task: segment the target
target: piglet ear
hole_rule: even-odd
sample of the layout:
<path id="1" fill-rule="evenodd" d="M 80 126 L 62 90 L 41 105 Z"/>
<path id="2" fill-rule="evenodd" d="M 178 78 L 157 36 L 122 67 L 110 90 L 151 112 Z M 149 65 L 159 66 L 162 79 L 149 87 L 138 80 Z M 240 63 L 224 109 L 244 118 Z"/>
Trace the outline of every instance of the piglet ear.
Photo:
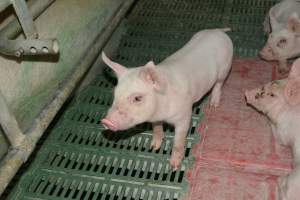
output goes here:
<path id="1" fill-rule="evenodd" d="M 288 77 L 289 79 L 296 78 L 300 78 L 300 58 L 299 58 L 295 60 L 292 66 Z"/>
<path id="2" fill-rule="evenodd" d="M 167 85 L 167 83 L 165 79 L 162 74 L 159 73 L 154 64 L 152 61 L 150 61 L 143 67 L 141 67 L 139 74 L 140 78 L 145 82 L 148 84 L 150 84 L 154 89 L 156 91 L 160 93 L 164 93 L 166 89 Z"/>
<path id="3" fill-rule="evenodd" d="M 288 80 L 287 84 L 284 91 L 284 94 L 287 101 L 290 105 L 296 105 L 300 104 L 300 78 L 296 78 L 298 79 L 292 79 Z"/>
<path id="4" fill-rule="evenodd" d="M 269 16 L 270 20 L 271 30 L 272 32 L 276 30 L 277 27 L 278 29 L 279 25 L 279 24 L 275 16 L 273 9 L 272 8 L 269 12 Z"/>
<path id="5" fill-rule="evenodd" d="M 288 19 L 287 24 L 287 29 L 292 32 L 296 34 L 296 35 L 300 35 L 300 22 L 299 17 L 297 13 L 293 13 Z"/>
<path id="6" fill-rule="evenodd" d="M 155 67 L 155 65 L 154 60 L 153 62 L 152 60 L 148 62 L 145 66 L 151 67 Z"/>
<path id="7" fill-rule="evenodd" d="M 127 68 L 117 63 L 112 61 L 108 58 L 104 52 L 102 52 L 102 59 L 106 65 L 108 65 L 116 74 L 118 78 L 127 72 L 128 70 Z"/>

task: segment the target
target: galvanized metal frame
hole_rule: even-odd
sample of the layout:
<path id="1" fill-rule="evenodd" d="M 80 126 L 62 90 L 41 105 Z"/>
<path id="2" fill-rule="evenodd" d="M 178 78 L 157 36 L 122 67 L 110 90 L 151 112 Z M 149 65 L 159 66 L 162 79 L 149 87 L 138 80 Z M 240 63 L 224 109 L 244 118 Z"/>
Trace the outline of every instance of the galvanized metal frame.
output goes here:
<path id="1" fill-rule="evenodd" d="M 22 28 L 17 18 L 14 18 L 14 19 L 4 26 L 0 31 L 0 38 L 14 39 L 22 30 Z M 43 1 L 37 0 L 30 0 L 27 2 L 29 9 L 29 10 L 33 18 L 34 19 L 35 19 L 46 9 L 56 0 L 41 0 Z"/>
<path id="2" fill-rule="evenodd" d="M 20 22 L 24 32 L 26 38 L 38 38 L 38 35 L 36 27 L 33 21 L 33 19 L 31 14 L 29 11 L 25 1 L 23 0 L 11 0 L 11 2 L 15 10 Z"/>
<path id="3" fill-rule="evenodd" d="M 7 8 L 7 7 L 11 5 L 11 1 L 9 0 L 1 0 L 0 3 L 0 12 Z"/>
<path id="4" fill-rule="evenodd" d="M 0 53 L 7 55 L 11 55 L 13 56 L 20 57 L 24 55 L 34 55 L 53 54 L 57 54 L 59 50 L 58 46 L 58 42 L 54 39 L 38 39 L 38 33 L 35 24 L 34 24 L 32 15 L 29 10 L 25 1 L 26 0 L 7 0 L 0 3 L 0 8 L 4 8 L 11 4 L 13 7 L 18 17 L 20 23 L 22 27 L 24 33 L 27 40 L 22 41 L 10 40 L 0 36 Z M 49 1 L 40 1 L 36 4 L 48 4 Z"/>
<path id="5" fill-rule="evenodd" d="M 84 55 L 83 55 L 81 60 L 71 73 L 69 77 L 67 77 L 64 85 L 57 91 L 53 100 L 40 114 L 35 120 L 31 128 L 24 134 L 20 130 L 17 123 L 10 124 L 6 129 L 6 135 L 9 135 L 10 142 L 14 143 L 13 148 L 6 156 L 2 162 L 2 166 L 0 170 L 0 195 L 1 195 L 13 177 L 21 166 L 27 159 L 28 157 L 33 151 L 37 142 L 40 138 L 58 111 L 72 92 L 85 73 L 89 70 L 92 64 L 104 46 L 123 17 L 134 1 L 135 0 L 127 0 L 120 6 L 103 32 L 100 33 L 88 52 Z M 0 118 L 0 123 L 3 127 L 3 124 L 7 123 L 8 118 L 16 122 L 15 118 L 10 112 L 4 99 L 2 99 L 3 106 L 5 106 L 7 111 L 7 115 Z M 18 138 L 15 142 L 12 136 L 16 136 Z M 1 94 L 0 98 L 4 96 Z M 15 130 L 19 130 L 16 133 Z"/>

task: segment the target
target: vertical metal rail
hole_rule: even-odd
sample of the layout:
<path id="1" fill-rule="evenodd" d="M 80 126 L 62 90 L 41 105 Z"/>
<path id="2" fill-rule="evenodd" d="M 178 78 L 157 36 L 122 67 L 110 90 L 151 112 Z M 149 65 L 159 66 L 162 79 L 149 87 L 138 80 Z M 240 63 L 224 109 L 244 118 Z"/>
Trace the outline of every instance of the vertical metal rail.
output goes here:
<path id="1" fill-rule="evenodd" d="M 0 12 L 7 8 L 11 3 L 10 0 L 1 0 L 0 3 Z"/>
<path id="2" fill-rule="evenodd" d="M 33 20 L 32 16 L 28 9 L 26 2 L 23 0 L 11 0 L 11 2 L 13 6 L 18 17 L 26 38 L 30 39 L 34 39 L 38 38 L 38 35 L 36 27 L 33 21 Z"/>
<path id="3" fill-rule="evenodd" d="M 0 122 L 2 127 L 4 131 L 4 133 L 8 133 L 6 135 L 13 148 L 17 148 L 22 142 L 24 140 L 25 136 L 19 127 L 19 126 L 15 117 L 10 110 L 8 106 L 4 96 L 3 97 L 2 93 L 0 89 L 0 106 L 1 110 L 0 117 Z"/>

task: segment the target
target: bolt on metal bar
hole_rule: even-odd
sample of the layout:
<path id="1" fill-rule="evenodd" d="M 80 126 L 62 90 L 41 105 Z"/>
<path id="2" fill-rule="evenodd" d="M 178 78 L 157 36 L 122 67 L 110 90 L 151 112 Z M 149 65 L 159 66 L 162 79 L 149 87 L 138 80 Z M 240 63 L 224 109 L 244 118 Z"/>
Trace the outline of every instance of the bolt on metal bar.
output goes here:
<path id="1" fill-rule="evenodd" d="M 7 55 L 12 55 L 18 57 L 20 57 L 24 55 L 40 55 L 53 54 L 57 54 L 59 50 L 59 46 L 57 40 L 55 39 L 45 39 L 41 40 L 39 39 L 29 39 L 21 41 L 13 40 L 1 39 L 0 37 L 0 53 Z"/>

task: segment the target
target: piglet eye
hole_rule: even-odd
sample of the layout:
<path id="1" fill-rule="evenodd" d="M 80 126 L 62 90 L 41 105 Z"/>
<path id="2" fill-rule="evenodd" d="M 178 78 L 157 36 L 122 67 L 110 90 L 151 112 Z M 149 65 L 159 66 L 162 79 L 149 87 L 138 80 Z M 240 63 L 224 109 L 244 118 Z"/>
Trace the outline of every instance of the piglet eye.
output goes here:
<path id="1" fill-rule="evenodd" d="M 271 97 L 275 97 L 275 94 L 271 93 L 270 94 Z"/>
<path id="2" fill-rule="evenodd" d="M 139 95 L 137 96 L 135 96 L 133 100 L 133 102 L 141 102 L 143 100 L 143 96 Z"/>
<path id="3" fill-rule="evenodd" d="M 283 38 L 282 39 L 281 38 L 277 44 L 278 47 L 283 47 L 287 42 L 287 40 Z"/>

